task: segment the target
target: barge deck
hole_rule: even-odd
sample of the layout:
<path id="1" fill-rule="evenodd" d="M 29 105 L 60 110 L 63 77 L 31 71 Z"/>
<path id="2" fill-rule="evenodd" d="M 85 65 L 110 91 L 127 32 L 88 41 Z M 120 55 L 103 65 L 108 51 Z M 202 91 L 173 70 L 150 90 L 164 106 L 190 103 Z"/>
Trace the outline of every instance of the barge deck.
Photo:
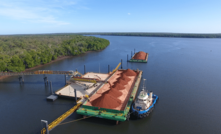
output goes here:
<path id="1" fill-rule="evenodd" d="M 137 70 L 135 76 L 128 76 L 129 80 L 127 84 L 125 83 L 124 87 L 126 87 L 122 90 L 121 88 L 118 92 L 112 87 L 114 87 L 116 83 L 122 82 L 120 75 L 123 76 L 125 75 L 122 73 L 128 70 L 117 70 L 110 78 L 108 83 L 105 84 L 95 92 L 94 93 L 89 99 L 89 100 L 85 101 L 82 105 L 77 111 L 77 113 L 86 116 L 93 116 L 97 117 L 102 118 L 119 121 L 124 121 L 128 119 L 130 115 L 129 113 L 131 105 L 134 100 L 136 96 L 137 91 L 138 91 L 142 75 L 142 71 Z"/>

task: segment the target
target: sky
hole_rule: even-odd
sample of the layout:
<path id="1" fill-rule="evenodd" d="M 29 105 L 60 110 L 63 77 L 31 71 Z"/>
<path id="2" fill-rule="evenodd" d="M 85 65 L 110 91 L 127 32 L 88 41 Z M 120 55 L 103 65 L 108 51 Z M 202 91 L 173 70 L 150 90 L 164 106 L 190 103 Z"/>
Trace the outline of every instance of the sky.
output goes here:
<path id="1" fill-rule="evenodd" d="M 158 32 L 181 33 L 221 33 L 221 0 L 0 0 L 0 35 L 11 34 L 31 34 L 54 33 L 67 33 L 90 32 Z"/>

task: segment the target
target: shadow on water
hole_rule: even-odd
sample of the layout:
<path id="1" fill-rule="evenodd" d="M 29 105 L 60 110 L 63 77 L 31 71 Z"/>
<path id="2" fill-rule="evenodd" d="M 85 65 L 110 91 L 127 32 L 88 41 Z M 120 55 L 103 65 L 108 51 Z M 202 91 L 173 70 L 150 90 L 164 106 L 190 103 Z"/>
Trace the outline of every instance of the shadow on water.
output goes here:
<path id="1" fill-rule="evenodd" d="M 86 122 L 94 124 L 104 125 L 109 126 L 115 126 L 116 125 L 116 121 L 104 119 L 95 117 L 89 117 L 91 118 L 87 118 L 80 121 L 82 122 Z M 79 119 L 84 117 L 82 116 L 81 115 Z"/>

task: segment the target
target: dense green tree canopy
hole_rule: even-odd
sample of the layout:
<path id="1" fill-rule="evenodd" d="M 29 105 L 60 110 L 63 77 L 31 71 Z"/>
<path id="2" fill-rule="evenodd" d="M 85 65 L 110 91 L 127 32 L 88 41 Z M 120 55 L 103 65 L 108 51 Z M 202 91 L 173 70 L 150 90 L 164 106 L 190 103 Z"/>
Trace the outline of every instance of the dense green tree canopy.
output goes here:
<path id="1" fill-rule="evenodd" d="M 63 34 L 61 35 L 23 35 L 15 36 L 17 35 L 11 36 L 0 36 L 0 71 L 9 71 L 18 72 L 23 71 L 27 68 L 33 67 L 37 65 L 44 64 L 56 59 L 61 56 L 69 56 L 78 55 L 87 51 L 94 51 L 103 49 L 109 45 L 109 41 L 105 39 L 95 37 L 78 35 L 70 35 Z"/>

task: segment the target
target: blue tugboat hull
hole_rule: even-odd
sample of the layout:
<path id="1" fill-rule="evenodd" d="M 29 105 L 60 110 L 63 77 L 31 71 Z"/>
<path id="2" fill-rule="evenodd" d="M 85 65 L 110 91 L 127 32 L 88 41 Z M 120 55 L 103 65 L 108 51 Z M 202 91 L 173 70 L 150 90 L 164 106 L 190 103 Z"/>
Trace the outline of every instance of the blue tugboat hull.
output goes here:
<path id="1" fill-rule="evenodd" d="M 157 99 L 158 101 L 158 96 L 153 94 L 152 96 L 153 100 L 153 102 L 151 106 L 145 110 L 138 110 L 134 108 L 134 102 L 131 108 L 133 115 L 137 116 L 139 118 L 143 118 L 148 116 L 150 112 L 152 112 L 153 109 L 155 104 L 156 104 Z M 148 94 L 149 96 L 149 93 Z"/>

